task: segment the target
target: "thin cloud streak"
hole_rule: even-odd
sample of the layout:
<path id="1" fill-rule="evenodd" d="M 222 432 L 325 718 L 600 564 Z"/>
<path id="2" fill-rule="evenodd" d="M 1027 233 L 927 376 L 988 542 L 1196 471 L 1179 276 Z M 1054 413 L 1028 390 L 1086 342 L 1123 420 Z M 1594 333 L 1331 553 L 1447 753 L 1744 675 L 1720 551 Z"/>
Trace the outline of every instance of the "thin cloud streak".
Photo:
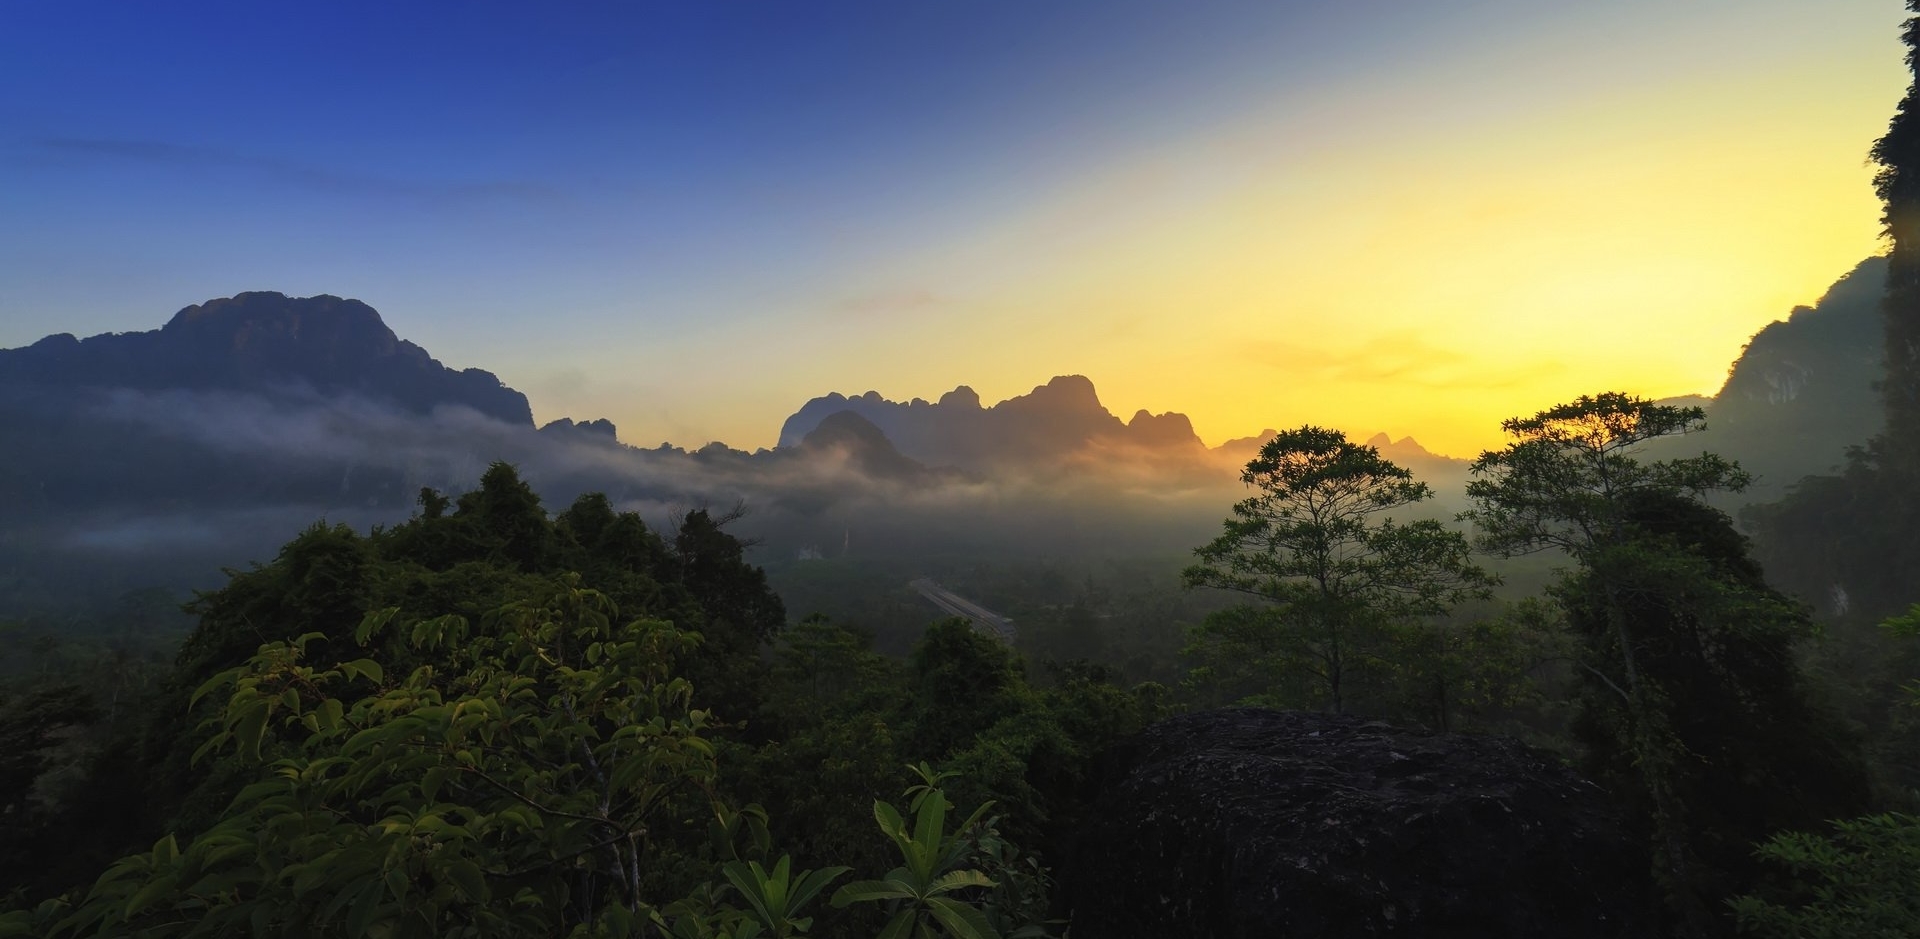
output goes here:
<path id="1" fill-rule="evenodd" d="M 447 182 L 391 178 L 338 172 L 323 167 L 218 148 L 181 144 L 158 140 L 60 137 L 35 140 L 32 144 L 41 151 L 80 160 L 114 160 L 166 166 L 235 170 L 253 173 L 279 184 L 330 194 L 408 199 L 432 203 L 457 204 L 500 202 L 541 203 L 558 201 L 562 194 L 548 186 L 516 181 Z"/>
<path id="2" fill-rule="evenodd" d="M 1242 354 L 1258 363 L 1292 375 L 1310 374 L 1331 382 L 1407 387 L 1425 390 L 1506 390 L 1528 386 L 1563 369 L 1559 361 L 1545 359 L 1513 363 L 1499 370 L 1489 370 L 1484 359 L 1432 343 L 1410 333 L 1369 338 L 1355 347 L 1343 349 L 1273 340 L 1247 342 Z"/>

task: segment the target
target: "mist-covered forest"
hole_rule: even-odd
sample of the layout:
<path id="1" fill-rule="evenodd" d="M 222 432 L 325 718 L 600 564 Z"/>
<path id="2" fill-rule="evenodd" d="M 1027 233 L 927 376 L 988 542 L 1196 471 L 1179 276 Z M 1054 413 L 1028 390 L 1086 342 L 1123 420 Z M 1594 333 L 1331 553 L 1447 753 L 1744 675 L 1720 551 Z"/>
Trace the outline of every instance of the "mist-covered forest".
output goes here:
<path id="1" fill-rule="evenodd" d="M 1906 935 L 1916 921 L 1917 651 L 1895 407 L 1869 423 L 1879 282 L 1902 261 L 1865 261 L 1820 303 L 1755 336 L 1718 396 L 1700 402 L 1600 393 L 1509 420 L 1509 444 L 1470 463 L 1309 425 L 1205 449 L 1179 415 L 1112 418 L 1084 379 L 1058 379 L 1007 405 L 825 397 L 800 409 L 776 451 L 631 449 L 600 422 L 533 427 L 516 392 L 468 373 L 457 380 L 509 405 L 488 415 L 360 304 L 253 294 L 184 311 L 164 330 L 2 352 L 13 436 L 4 685 L 6 935 L 1261 935 L 1276 920 L 1322 935 L 1372 935 L 1404 922 L 1428 935 Z M 1271 807 L 1299 805 L 1360 828 L 1306 861 Z M 1314 747 L 1364 799 L 1339 806 L 1266 749 Z M 117 344 L 149 358 L 148 371 L 89 374 L 89 347 Z M 1511 836 L 1461 808 L 1476 799 L 1523 819 Z M 1442 846 L 1484 870 L 1436 888 Z M 370 337 L 357 357 L 339 354 L 343 306 Z M 972 622 L 929 600 L 928 582 L 984 611 Z M 1515 897 L 1496 854 L 1541 882 Z M 1265 768 L 1211 777 L 1195 768 L 1237 759 Z M 1155 817 L 1198 810 L 1170 843 Z M 204 357 L 169 373 L 164 342 Z M 198 346 L 175 335 L 186 323 L 216 337 Z M 1251 897 L 1247 870 L 1278 886 Z"/>
<path id="2" fill-rule="evenodd" d="M 1920 925 L 1920 83 L 1872 150 L 1888 248 L 1752 337 L 1714 395 L 1654 400 L 1606 387 L 1566 401 L 1514 401 L 1500 445 L 1467 459 L 1432 453 L 1415 440 L 1303 423 L 1207 446 L 1181 412 L 1111 414 L 1088 377 L 1064 374 L 991 406 L 965 385 L 933 401 L 832 392 L 798 404 L 772 449 L 635 447 L 602 417 L 535 422 L 528 398 L 486 370 L 448 368 L 358 300 L 252 291 L 187 307 L 151 331 L 52 337 L 0 353 L 0 853 L 0 937 L 566 937 L 989 939 L 1325 936 L 1494 937 L 1911 937 Z"/>

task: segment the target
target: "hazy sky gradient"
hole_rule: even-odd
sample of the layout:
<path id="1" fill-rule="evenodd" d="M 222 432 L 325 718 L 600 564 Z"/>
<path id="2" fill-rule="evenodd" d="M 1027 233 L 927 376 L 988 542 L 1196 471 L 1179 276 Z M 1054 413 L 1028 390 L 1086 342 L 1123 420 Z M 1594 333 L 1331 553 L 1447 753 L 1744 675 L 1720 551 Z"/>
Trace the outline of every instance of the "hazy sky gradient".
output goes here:
<path id="1" fill-rule="evenodd" d="M 1744 339 L 1881 248 L 1866 153 L 1904 88 L 1899 0 L 1189 2 L 1114 0 L 694 0 L 579 3 L 112 3 L 11 0 L 0 13 L 0 347 L 46 335 L 154 328 L 181 306 L 250 289 L 357 297 L 450 365 L 486 367 L 532 397 L 537 417 L 613 417 L 629 443 L 772 445 L 782 419 L 808 397 L 834 390 L 932 398 L 964 382 L 994 402 L 1065 372 L 1089 375 L 1112 410 L 1186 410 L 1208 442 L 1309 421 L 1417 437 L 1437 450 L 1466 454 L 1496 441 L 1498 419 L 1611 387 L 1653 395 L 1714 391 Z"/>

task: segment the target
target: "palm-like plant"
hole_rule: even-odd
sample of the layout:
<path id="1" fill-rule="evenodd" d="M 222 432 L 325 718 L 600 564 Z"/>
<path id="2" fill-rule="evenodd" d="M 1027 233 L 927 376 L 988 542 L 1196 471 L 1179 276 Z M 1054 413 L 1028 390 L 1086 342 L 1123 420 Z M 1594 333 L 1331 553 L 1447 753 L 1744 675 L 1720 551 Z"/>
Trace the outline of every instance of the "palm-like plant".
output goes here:
<path id="1" fill-rule="evenodd" d="M 893 914 L 877 939 L 1001 939 L 981 908 L 953 894 L 968 888 L 992 888 L 996 884 L 979 869 L 960 867 L 975 847 L 972 834 L 992 804 L 984 804 L 950 833 L 946 828 L 947 813 L 953 807 L 937 784 L 952 774 L 934 772 L 923 762 L 914 768 L 924 782 L 908 791 L 914 822 L 911 831 L 898 809 L 885 801 L 876 801 L 873 814 L 880 827 L 900 852 L 904 863 L 888 872 L 882 879 L 857 881 L 841 887 L 831 900 L 836 909 L 860 902 L 886 902 Z"/>
<path id="2" fill-rule="evenodd" d="M 745 900 L 757 923 L 766 928 L 771 939 L 784 939 L 805 933 L 812 923 L 812 917 L 798 917 L 799 910 L 832 881 L 851 868 L 840 866 L 801 872 L 796 879 L 790 875 L 790 857 L 782 855 L 769 873 L 758 861 L 732 861 L 723 866 L 723 874 Z M 736 932 L 737 939 L 745 939 L 756 932 Z"/>

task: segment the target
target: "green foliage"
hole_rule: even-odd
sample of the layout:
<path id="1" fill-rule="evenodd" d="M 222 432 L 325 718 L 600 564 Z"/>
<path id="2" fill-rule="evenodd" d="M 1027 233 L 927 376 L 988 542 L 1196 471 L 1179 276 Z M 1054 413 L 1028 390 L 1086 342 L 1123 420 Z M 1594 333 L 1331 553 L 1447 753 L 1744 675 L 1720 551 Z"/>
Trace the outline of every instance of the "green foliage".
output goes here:
<path id="1" fill-rule="evenodd" d="M 1647 441 L 1705 429 L 1703 409 L 1667 406 L 1620 393 L 1605 393 L 1550 408 L 1531 417 L 1506 419 L 1501 426 L 1512 440 L 1504 449 L 1485 452 L 1475 461 L 1467 492 L 1476 507 L 1465 515 L 1475 523 L 1484 549 L 1507 555 L 1555 547 L 1579 559 L 1594 550 L 1627 537 L 1626 501 L 1633 493 L 1648 492 L 1698 497 L 1713 491 L 1740 491 L 1751 478 L 1735 464 L 1708 452 L 1692 458 L 1641 463 L 1632 452 Z"/>
<path id="2" fill-rule="evenodd" d="M 166 674 L 187 622 L 176 596 L 159 590 L 128 593 L 71 620 L 0 625 L 0 896 L 15 891 L 32 900 L 47 896 L 92 875 L 124 850 L 130 819 L 137 818 L 145 780 L 128 766 L 139 749 L 139 733 L 146 723 L 147 701 Z"/>
<path id="3" fill-rule="evenodd" d="M 769 705 L 792 727 L 815 727 L 831 719 L 871 712 L 892 705 L 904 692 L 898 663 L 872 651 L 870 637 L 818 616 L 813 616 L 783 631 L 772 664 L 773 687 L 769 694 Z"/>
<path id="4" fill-rule="evenodd" d="M 0 814 L 19 824 L 36 809 L 36 785 L 55 761 L 56 754 L 74 731 L 91 723 L 99 717 L 94 701 L 84 689 L 69 683 L 32 689 L 12 698 L 0 697 Z"/>
<path id="5" fill-rule="evenodd" d="M 1563 625 L 1555 609 L 1530 597 L 1506 608 L 1496 615 L 1411 622 L 1401 627 L 1395 635 L 1396 657 L 1389 665 L 1395 712 L 1441 730 L 1490 727 L 1500 718 L 1521 714 L 1546 705 L 1546 694 L 1535 676 L 1553 663 L 1564 661 L 1570 654 Z"/>
<path id="6" fill-rule="evenodd" d="M 952 807 L 940 785 L 952 773 L 935 773 L 924 762 L 913 768 L 923 782 L 908 790 L 913 821 L 910 826 L 892 803 L 875 801 L 874 820 L 899 853 L 903 863 L 878 879 L 856 881 L 839 888 L 832 901 L 837 908 L 859 903 L 883 904 L 889 916 L 880 939 L 1002 939 L 992 910 L 997 908 L 1003 921 L 1011 911 L 1008 904 L 969 900 L 968 894 L 994 890 L 1001 886 L 976 865 L 983 858 L 998 862 L 1003 870 L 1015 870 L 1010 852 L 985 817 L 992 803 L 984 804 L 950 831 L 946 816 Z M 1023 921 L 1005 936 L 1010 939 L 1045 936 L 1043 923 Z M 1032 898 L 1024 894 L 992 894 L 993 898 L 1020 902 L 1020 911 L 1032 911 Z"/>
<path id="7" fill-rule="evenodd" d="M 1814 939 L 1839 939 L 1843 937 L 1891 937 L 1920 935 L 1920 817 L 1895 812 L 1833 822 L 1831 835 L 1803 831 L 1778 833 L 1758 847 L 1757 856 L 1791 872 L 1794 881 L 1789 889 L 1775 889 L 1773 900 L 1750 894 L 1729 901 L 1743 929 L 1758 935 Z M 1920 604 L 1885 622 L 1881 626 L 1888 633 L 1905 641 L 1920 638 Z M 1907 686 L 1908 706 L 1920 705 L 1920 683 Z"/>
<path id="8" fill-rule="evenodd" d="M 1797 885 L 1786 902 L 1772 902 L 1749 894 L 1730 902 L 1744 933 L 1782 939 L 1899 939 L 1920 934 L 1920 818 L 1898 814 L 1882 814 L 1836 822 L 1830 835 L 1795 832 L 1776 835 L 1759 848 L 1759 856 L 1791 872 Z"/>
<path id="9" fill-rule="evenodd" d="M 1025 707 L 1029 693 L 1021 663 L 1003 643 L 974 629 L 965 619 L 949 619 L 930 624 L 909 658 L 910 694 L 908 720 L 912 729 L 908 744 L 909 752 L 942 758 L 973 740 L 979 734 Z"/>
<path id="10" fill-rule="evenodd" d="M 540 595 L 506 606 L 475 630 L 460 616 L 396 623 L 386 614 L 366 618 L 359 639 L 371 639 L 383 628 L 404 628 L 410 647 L 442 656 L 442 663 L 391 676 L 369 658 L 320 669 L 306 664 L 305 651 L 319 635 L 265 644 L 247 664 L 216 676 L 200 693 L 230 692 L 203 754 L 231 748 L 244 760 L 271 760 L 214 827 L 179 848 L 172 837 L 113 866 L 71 910 L 44 909 L 36 927 L 53 936 L 109 931 L 156 936 L 216 935 L 265 929 L 281 935 L 626 935 L 661 913 L 676 886 L 660 873 L 687 861 L 663 835 L 689 799 L 706 801 L 713 777 L 712 746 L 701 736 L 708 717 L 686 707 L 689 689 L 670 664 L 694 640 L 658 620 L 619 624 L 606 597 L 562 578 Z M 268 749 L 271 730 L 290 736 L 287 745 Z"/>
<path id="11" fill-rule="evenodd" d="M 790 872 L 790 857 L 782 856 L 770 872 L 755 861 L 730 861 L 723 868 L 724 875 L 746 902 L 758 925 L 764 926 L 770 938 L 783 939 L 805 933 L 812 923 L 812 918 L 799 916 L 798 912 L 829 884 L 851 868 L 842 866 L 804 872 L 795 878 Z M 737 939 L 746 939 L 741 933 L 736 933 Z"/>
<path id="12" fill-rule="evenodd" d="M 744 561 L 745 544 L 724 531 L 724 526 L 742 516 L 741 510 L 715 516 L 702 509 L 684 515 L 674 537 L 671 563 L 662 578 L 684 591 L 688 602 L 677 611 L 676 622 L 703 635 L 702 649 L 685 661 L 685 675 L 701 690 L 703 704 L 728 714 L 748 715 L 759 707 L 766 679 L 759 652 L 785 625 L 786 611 L 778 595 L 768 588 L 764 572 Z"/>
<path id="13" fill-rule="evenodd" d="M 1914 76 L 1884 134 L 1874 145 L 1869 156 L 1876 165 L 1875 187 L 1884 204 L 1885 233 L 1891 241 L 1886 300 L 1882 308 L 1885 318 L 1886 375 L 1880 386 L 1886 409 L 1886 432 L 1880 441 L 1892 459 L 1894 475 L 1910 485 L 1920 467 L 1920 276 L 1920 189 L 1920 17 L 1910 17 L 1903 27 L 1907 66 Z M 1907 9 L 1920 12 L 1911 0 Z"/>
<path id="14" fill-rule="evenodd" d="M 114 748 L 88 737 L 86 761 L 60 756 L 81 784 L 37 828 L 89 844 L 88 886 L 0 916 L 0 936 L 368 935 L 372 936 L 641 935 L 693 939 L 874 934 L 894 915 L 871 902 L 811 913 L 820 895 L 849 869 L 924 868 L 895 838 L 874 839 L 863 809 L 900 788 L 906 759 L 948 756 L 979 776 L 955 784 L 1003 802 L 1009 826 L 1042 840 L 1077 810 L 1092 754 L 1161 712 L 1155 686 L 1128 693 L 1081 667 L 1042 693 L 1028 685 L 1018 655 L 959 621 L 930 626 L 907 664 L 875 654 L 866 635 L 815 619 L 783 632 L 781 606 L 718 517 L 692 512 L 666 541 L 601 495 L 584 496 L 552 521 L 510 467 L 499 465 L 458 501 L 423 492 L 421 516 L 369 535 L 320 524 L 193 604 L 200 624 L 163 684 Z M 912 792 L 910 841 L 939 848 L 938 871 L 906 926 L 952 935 L 1044 936 L 1050 883 L 1044 867 L 981 815 L 927 843 L 921 816 L 952 808 L 930 771 Z M 50 710 L 0 688 L 0 766 L 15 791 L 41 793 L 70 732 Z M 80 880 L 71 870 L 36 883 L 8 902 L 32 903 Z M 4 846 L 28 861 L 50 841 L 15 839 Z M 78 704 L 119 686 L 99 682 L 71 697 Z"/>
<path id="15" fill-rule="evenodd" d="M 395 527 L 361 535 L 341 526 L 314 526 L 289 543 L 271 563 L 232 573 L 226 587 L 198 597 L 192 607 L 200 618 L 160 696 L 145 708 L 146 716 L 115 775 L 144 777 L 149 785 L 122 801 L 134 818 L 119 827 L 110 858 L 172 830 L 188 836 L 210 827 L 247 780 L 243 765 L 226 759 L 191 767 L 188 756 L 206 741 L 197 723 L 206 713 L 187 708 L 189 694 L 211 676 L 247 660 L 261 643 L 320 633 L 306 648 L 309 665 L 322 669 L 363 656 L 400 675 L 432 661 L 435 655 L 411 646 L 404 637 L 386 636 L 361 649 L 351 631 L 369 611 L 392 607 L 407 622 L 453 614 L 477 621 L 501 607 L 536 594 L 555 576 L 572 571 L 632 617 L 669 620 L 685 631 L 701 633 L 703 643 L 680 655 L 681 674 L 701 690 L 696 706 L 740 719 L 756 710 L 765 684 L 758 637 L 763 622 L 742 633 L 731 620 L 709 616 L 684 579 L 697 566 L 703 591 L 759 593 L 729 601 L 736 607 L 763 609 L 776 602 L 737 550 L 723 550 L 724 533 L 708 533 L 698 564 L 682 557 L 631 513 L 618 513 L 604 496 L 584 496 L 553 522 L 548 521 L 532 492 L 506 464 L 489 468 L 479 488 L 460 497 L 456 511 L 424 514 Z M 702 676 L 716 676 L 709 687 L 698 684 Z"/>
<path id="16" fill-rule="evenodd" d="M 1793 652 L 1796 642 L 1812 634 L 1805 611 L 1767 587 L 1742 538 L 1723 514 L 1700 501 L 1708 491 L 1740 489 L 1748 479 L 1738 466 L 1711 454 L 1643 464 L 1633 454 L 1647 440 L 1698 430 L 1703 414 L 1610 392 L 1503 423 L 1512 440 L 1505 449 L 1481 454 L 1468 489 L 1483 546 L 1507 554 L 1557 547 L 1579 564 L 1551 590 L 1579 644 L 1575 662 L 1588 683 L 1575 729 L 1589 750 L 1588 769 L 1648 821 L 1657 860 L 1655 868 L 1688 932 L 1712 931 L 1712 908 L 1754 877 L 1746 846 L 1771 831 L 1857 810 L 1865 800 L 1865 783 L 1844 732 L 1806 702 Z"/>
<path id="17" fill-rule="evenodd" d="M 1228 590 L 1260 599 L 1260 605 L 1239 607 L 1216 614 L 1194 631 L 1191 651 L 1208 663 L 1231 663 L 1272 684 L 1289 677 L 1304 678 L 1317 698 L 1337 713 L 1345 708 L 1354 674 L 1390 657 L 1392 629 L 1413 619 L 1442 614 L 1465 599 L 1486 596 L 1493 579 L 1471 562 L 1465 537 L 1430 518 L 1403 523 L 1385 515 L 1429 499 L 1432 493 L 1408 471 L 1381 457 L 1375 447 L 1353 444 L 1337 431 L 1308 426 L 1275 436 L 1247 465 L 1241 479 L 1258 493 L 1235 505 L 1221 537 L 1195 551 L 1201 561 L 1184 572 L 1186 584 Z"/>
<path id="18" fill-rule="evenodd" d="M 726 745 L 720 752 L 729 790 L 735 797 L 781 808 L 769 823 L 779 843 L 807 864 L 844 863 L 866 869 L 885 863 L 884 847 L 868 836 L 868 805 L 904 785 L 899 736 L 906 693 L 900 663 L 871 652 L 866 637 L 817 616 L 787 629 L 774 651 L 766 707 L 754 723 L 771 740 Z"/>

